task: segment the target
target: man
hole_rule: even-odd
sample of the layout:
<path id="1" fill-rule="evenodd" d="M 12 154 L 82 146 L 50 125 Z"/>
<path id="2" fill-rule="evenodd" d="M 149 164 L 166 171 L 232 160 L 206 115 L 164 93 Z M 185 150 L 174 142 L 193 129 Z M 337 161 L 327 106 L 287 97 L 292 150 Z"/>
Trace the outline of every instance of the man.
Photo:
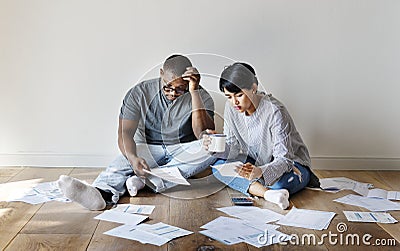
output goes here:
<path id="1" fill-rule="evenodd" d="M 213 119 L 214 113 L 214 104 L 210 95 L 200 85 L 200 75 L 187 57 L 180 55 L 172 55 L 166 59 L 160 71 L 160 78 L 148 80 L 139 83 L 129 90 L 125 97 L 120 111 L 118 133 L 118 145 L 122 155 L 118 156 L 97 178 L 91 186 L 71 177 L 62 175 L 58 181 L 58 185 L 66 197 L 91 210 L 103 210 L 107 204 L 116 204 L 121 196 L 126 192 L 126 187 L 131 196 L 136 196 L 137 192 L 144 187 L 145 183 L 156 192 L 161 192 L 175 185 L 148 174 L 145 170 L 157 167 L 178 167 L 182 175 L 187 178 L 202 171 L 216 160 L 204 150 L 198 139 L 202 131 L 215 127 Z"/>

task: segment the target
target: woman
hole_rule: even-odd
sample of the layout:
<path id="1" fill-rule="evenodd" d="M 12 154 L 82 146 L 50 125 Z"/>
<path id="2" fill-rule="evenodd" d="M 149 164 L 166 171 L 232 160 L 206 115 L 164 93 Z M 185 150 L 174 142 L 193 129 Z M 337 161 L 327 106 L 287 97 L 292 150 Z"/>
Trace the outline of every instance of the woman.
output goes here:
<path id="1" fill-rule="evenodd" d="M 289 195 L 298 192 L 306 186 L 319 186 L 318 178 L 310 171 L 311 162 L 307 148 L 296 129 L 293 121 L 285 107 L 275 98 L 270 95 L 257 91 L 258 83 L 254 69 L 246 63 L 235 63 L 223 70 L 219 83 L 220 89 L 227 98 L 224 115 L 224 134 L 226 134 L 226 148 L 223 159 L 218 160 L 215 165 L 226 163 L 226 159 L 230 162 L 237 160 L 241 160 L 247 163 L 237 167 L 238 177 L 222 176 L 217 169 L 213 168 L 214 175 L 220 180 L 231 187 L 247 195 L 251 194 L 262 197 L 266 200 L 275 203 L 285 210 L 289 205 Z M 209 135 L 203 135 L 205 149 L 210 143 Z M 207 129 L 208 134 L 216 132 Z"/>

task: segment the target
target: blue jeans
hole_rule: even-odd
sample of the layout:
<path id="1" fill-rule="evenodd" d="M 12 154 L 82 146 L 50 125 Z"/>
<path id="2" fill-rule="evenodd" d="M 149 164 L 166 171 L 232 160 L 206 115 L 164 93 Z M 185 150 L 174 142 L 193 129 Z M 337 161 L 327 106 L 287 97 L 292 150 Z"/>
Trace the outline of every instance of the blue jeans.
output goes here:
<path id="1" fill-rule="evenodd" d="M 296 162 L 295 161 L 295 165 L 301 174 L 301 180 L 298 175 L 293 172 L 293 170 L 282 175 L 280 179 L 270 186 L 264 186 L 273 190 L 284 189 L 288 190 L 289 194 L 293 194 L 301 190 L 306 187 L 310 179 L 310 172 L 308 168 Z M 254 180 L 249 180 L 239 175 L 235 177 L 229 176 L 225 176 L 221 175 L 217 169 L 212 168 L 213 173 L 216 178 L 233 189 L 238 191 L 248 196 L 251 196 L 248 192 L 249 187 L 252 183 L 257 181 L 264 185 L 264 179 L 262 178 Z M 214 166 L 226 163 L 226 160 L 220 159 L 214 163 Z"/>
<path id="2" fill-rule="evenodd" d="M 211 164 L 217 160 L 206 151 L 203 149 L 201 140 L 195 140 L 197 141 L 172 145 L 157 145 L 137 144 L 137 155 L 145 160 L 150 168 L 159 168 L 178 167 L 183 177 L 188 178 L 206 169 Z M 126 191 L 125 183 L 128 178 L 134 175 L 133 168 L 131 164 L 123 155 L 119 155 L 107 168 L 105 171 L 101 172 L 92 185 L 93 186 L 106 192 L 112 194 L 112 203 L 117 203 L 119 199 Z M 149 175 L 146 178 L 146 185 L 156 192 L 162 192 L 177 185 L 177 184 L 163 180 L 155 176 Z"/>

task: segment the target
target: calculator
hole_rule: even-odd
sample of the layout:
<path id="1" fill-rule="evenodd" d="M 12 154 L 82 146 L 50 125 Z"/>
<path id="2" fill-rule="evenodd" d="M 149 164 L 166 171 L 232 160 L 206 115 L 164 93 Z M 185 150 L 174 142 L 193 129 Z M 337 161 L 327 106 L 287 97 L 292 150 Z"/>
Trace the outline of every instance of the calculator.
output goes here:
<path id="1" fill-rule="evenodd" d="M 254 202 L 253 199 L 252 199 L 248 197 L 235 197 L 231 199 L 234 204 L 240 206 L 249 206 L 253 205 Z"/>

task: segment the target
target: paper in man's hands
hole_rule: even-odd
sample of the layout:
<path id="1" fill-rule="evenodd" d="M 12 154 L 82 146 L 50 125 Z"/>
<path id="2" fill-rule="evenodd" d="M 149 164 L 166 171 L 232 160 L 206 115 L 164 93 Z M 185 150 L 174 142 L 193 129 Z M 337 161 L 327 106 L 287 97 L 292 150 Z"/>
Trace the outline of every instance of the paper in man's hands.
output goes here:
<path id="1" fill-rule="evenodd" d="M 169 181 L 176 184 L 185 185 L 190 185 L 190 184 L 181 174 L 178 168 L 176 167 L 164 167 L 162 168 L 154 168 L 149 171 L 145 169 L 142 170 L 146 172 L 147 173 L 153 175 L 167 181 Z"/>

